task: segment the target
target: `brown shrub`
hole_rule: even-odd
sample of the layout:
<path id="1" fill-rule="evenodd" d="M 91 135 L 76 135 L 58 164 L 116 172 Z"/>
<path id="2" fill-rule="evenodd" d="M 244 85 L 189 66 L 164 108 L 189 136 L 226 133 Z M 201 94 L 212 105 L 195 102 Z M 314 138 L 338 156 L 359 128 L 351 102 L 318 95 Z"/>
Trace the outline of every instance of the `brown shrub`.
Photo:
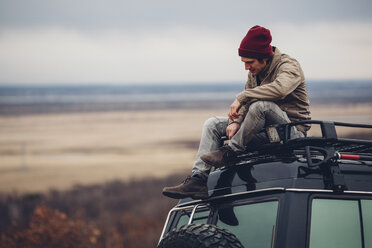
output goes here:
<path id="1" fill-rule="evenodd" d="M 67 191 L 58 191 L 54 190 L 45 195 L 35 195 L 21 196 L 16 194 L 3 196 L 0 195 L 0 248 L 17 247 L 27 248 L 42 247 L 63 248 L 67 247 L 128 248 L 143 248 L 156 247 L 168 211 L 177 201 L 161 196 L 161 190 L 164 186 L 178 183 L 184 175 L 178 175 L 163 179 L 151 179 L 124 183 L 119 181 L 112 182 L 102 185 L 79 186 Z"/>
<path id="2" fill-rule="evenodd" d="M 67 215 L 57 210 L 52 210 L 44 205 L 41 205 L 36 208 L 27 229 L 19 230 L 16 224 L 13 225 L 8 235 L 4 234 L 2 236 L 2 247 L 13 247 L 36 248 L 48 247 L 61 248 L 78 247 L 76 248 L 96 247 L 100 232 L 98 229 L 86 225 L 84 221 L 80 220 L 75 221 L 68 218 Z"/>

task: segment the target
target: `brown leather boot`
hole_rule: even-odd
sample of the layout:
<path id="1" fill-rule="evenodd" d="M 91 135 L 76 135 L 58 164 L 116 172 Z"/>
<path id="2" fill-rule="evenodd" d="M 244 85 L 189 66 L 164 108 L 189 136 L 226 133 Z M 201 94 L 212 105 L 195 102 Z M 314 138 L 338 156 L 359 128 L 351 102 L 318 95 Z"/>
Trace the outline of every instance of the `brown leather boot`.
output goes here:
<path id="1" fill-rule="evenodd" d="M 184 181 L 184 182 L 179 185 L 171 187 L 165 187 L 162 192 L 165 196 L 176 199 L 182 199 L 188 197 L 190 197 L 194 199 L 204 199 L 208 197 L 208 194 L 207 181 L 197 176 L 191 176 L 193 177 L 188 176 Z"/>
<path id="2" fill-rule="evenodd" d="M 221 147 L 217 150 L 203 155 L 200 157 L 204 162 L 217 168 L 219 168 L 225 166 L 229 166 L 238 161 L 237 154 L 237 153 L 232 150 L 228 145 L 224 145 L 226 146 Z"/>

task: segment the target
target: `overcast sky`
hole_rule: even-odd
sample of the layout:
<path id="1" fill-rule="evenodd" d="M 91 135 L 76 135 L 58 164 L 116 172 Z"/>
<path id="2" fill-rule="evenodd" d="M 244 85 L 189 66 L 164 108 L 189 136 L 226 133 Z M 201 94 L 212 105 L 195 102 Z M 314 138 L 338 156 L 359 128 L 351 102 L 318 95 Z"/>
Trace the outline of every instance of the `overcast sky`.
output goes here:
<path id="1" fill-rule="evenodd" d="M 272 45 L 276 46 L 283 52 L 295 57 L 301 64 L 307 78 L 314 80 L 324 80 L 372 79 L 372 0 L 314 0 L 310 1 L 290 0 L 277 1 L 273 0 L 183 0 L 40 0 L 0 0 L 0 84 L 14 84 L 136 83 L 245 82 L 247 75 L 237 53 L 238 46 L 250 27 L 258 24 L 270 28 L 273 38 Z"/>

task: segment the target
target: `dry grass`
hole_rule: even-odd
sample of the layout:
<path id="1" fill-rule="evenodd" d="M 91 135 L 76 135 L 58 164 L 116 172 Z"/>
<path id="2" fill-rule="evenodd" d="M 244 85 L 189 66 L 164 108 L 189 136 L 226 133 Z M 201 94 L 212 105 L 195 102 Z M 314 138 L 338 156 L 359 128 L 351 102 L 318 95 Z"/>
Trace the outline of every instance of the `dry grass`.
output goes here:
<path id="1" fill-rule="evenodd" d="M 327 120 L 341 122 L 372 124 L 372 106 L 369 104 L 346 104 L 341 106 L 339 105 L 318 105 L 312 106 L 311 110 L 312 114 L 312 119 L 317 120 Z M 349 136 L 355 134 L 359 135 L 365 133 L 371 134 L 371 131 L 365 129 L 357 128 L 352 128 L 336 127 L 337 131 L 340 136 L 343 137 Z M 308 133 L 309 136 L 316 136 L 320 134 L 320 130 L 318 127 L 314 126 Z"/>
<path id="2" fill-rule="evenodd" d="M 0 117 L 0 191 L 10 191 L 14 189 L 21 191 L 44 191 L 51 187 L 60 189 L 67 188 L 74 184 L 86 184 L 103 182 L 115 179 L 126 179 L 154 176 L 158 177 L 182 171 L 190 167 L 195 154 L 196 147 L 190 148 L 189 141 L 195 141 L 199 138 L 203 121 L 210 115 L 212 111 L 164 111 L 144 112 L 133 112 L 92 113 L 70 114 L 36 115 L 14 117 Z"/>
<path id="3" fill-rule="evenodd" d="M 123 180 L 148 177 L 163 177 L 170 174 L 188 171 L 191 167 L 196 151 L 202 125 L 205 120 L 214 115 L 223 115 L 227 112 L 224 108 L 217 110 L 172 110 L 84 113 L 13 116 L 0 116 L 0 192 L 10 192 L 15 190 L 19 192 L 44 192 L 51 188 L 66 189 L 75 184 L 85 184 L 101 183 L 116 179 Z M 313 119 L 322 119 L 352 122 L 372 123 L 372 106 L 364 105 L 326 106 L 313 106 L 312 111 Z M 347 130 L 339 130 L 346 134 Z M 317 134 L 314 129 L 311 134 Z"/>

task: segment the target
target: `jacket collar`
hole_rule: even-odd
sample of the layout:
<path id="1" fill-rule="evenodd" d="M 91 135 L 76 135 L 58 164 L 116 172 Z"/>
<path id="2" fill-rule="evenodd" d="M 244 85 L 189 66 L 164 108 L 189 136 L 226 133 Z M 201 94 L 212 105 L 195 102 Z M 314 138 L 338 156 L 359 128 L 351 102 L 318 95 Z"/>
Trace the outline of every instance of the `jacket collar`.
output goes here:
<path id="1" fill-rule="evenodd" d="M 258 75 L 262 83 L 263 80 L 264 82 L 264 80 L 277 64 L 279 62 L 280 58 L 280 54 L 281 54 L 278 48 L 277 47 L 273 47 L 273 56 L 269 61 L 269 62 L 265 67 Z"/>

